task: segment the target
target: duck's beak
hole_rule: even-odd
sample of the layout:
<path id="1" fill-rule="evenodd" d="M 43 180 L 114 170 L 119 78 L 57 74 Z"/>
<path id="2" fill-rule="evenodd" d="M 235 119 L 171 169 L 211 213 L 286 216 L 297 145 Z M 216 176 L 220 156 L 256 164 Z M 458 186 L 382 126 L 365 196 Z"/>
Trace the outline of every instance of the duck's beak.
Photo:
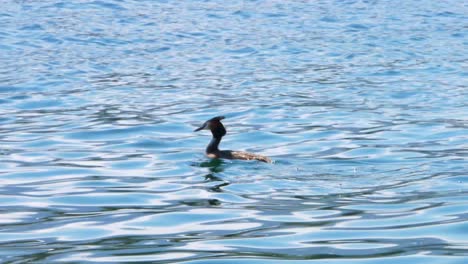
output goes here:
<path id="1" fill-rule="evenodd" d="M 194 132 L 201 131 L 199 130 L 207 129 L 208 125 L 206 121 L 202 126 L 194 130 Z"/>

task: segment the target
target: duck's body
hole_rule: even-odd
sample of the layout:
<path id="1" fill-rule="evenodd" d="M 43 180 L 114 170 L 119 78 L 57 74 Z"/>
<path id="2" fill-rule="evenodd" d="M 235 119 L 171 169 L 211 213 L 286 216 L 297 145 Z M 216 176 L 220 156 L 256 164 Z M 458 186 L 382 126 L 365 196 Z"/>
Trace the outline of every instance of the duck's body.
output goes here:
<path id="1" fill-rule="evenodd" d="M 240 151 L 222 150 L 224 151 L 220 151 L 208 153 L 205 154 L 210 158 L 215 158 L 230 159 L 251 160 L 257 160 L 268 163 L 271 163 L 271 159 L 265 156 L 260 155 L 247 152 Z"/>
<path id="2" fill-rule="evenodd" d="M 210 158 L 234 159 L 247 160 L 258 160 L 264 162 L 271 163 L 271 159 L 265 156 L 260 155 L 241 151 L 224 150 L 220 150 L 218 148 L 223 136 L 226 135 L 226 130 L 220 120 L 224 119 L 223 115 L 211 119 L 207 121 L 199 128 L 194 131 L 197 131 L 207 129 L 212 132 L 213 137 L 208 145 L 206 149 L 206 155 Z"/>

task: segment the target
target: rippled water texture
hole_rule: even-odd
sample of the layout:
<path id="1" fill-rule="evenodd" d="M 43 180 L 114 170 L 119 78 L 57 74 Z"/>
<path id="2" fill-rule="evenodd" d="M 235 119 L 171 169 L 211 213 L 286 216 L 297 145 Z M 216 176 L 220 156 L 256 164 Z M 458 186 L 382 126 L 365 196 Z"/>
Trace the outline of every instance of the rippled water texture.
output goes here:
<path id="1" fill-rule="evenodd" d="M 468 263 L 468 183 L 467 4 L 460 1 L 185 1 L 0 1 L 0 263 L 100 262 L 273 263 Z M 247 161 L 210 160 L 202 154 L 210 138 L 209 131 L 192 132 L 198 126 L 215 115 L 224 115 L 228 134 L 221 144 L 226 149 L 246 150 L 270 156 L 275 164 Z"/>

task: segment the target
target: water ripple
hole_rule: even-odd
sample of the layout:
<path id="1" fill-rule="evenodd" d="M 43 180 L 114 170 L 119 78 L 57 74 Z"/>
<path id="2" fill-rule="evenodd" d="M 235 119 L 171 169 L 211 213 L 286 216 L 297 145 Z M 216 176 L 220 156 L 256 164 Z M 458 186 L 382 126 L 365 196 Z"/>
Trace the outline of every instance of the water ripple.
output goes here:
<path id="1" fill-rule="evenodd" d="M 0 245 L 0 263 L 95 262 L 228 263 L 412 263 L 465 263 L 467 255 L 468 201 L 466 60 L 465 7 L 461 2 L 301 1 L 186 2 L 156 1 L 47 1 L 4 2 L 0 11 L 0 61 Z M 222 114 L 229 134 L 223 139 L 222 147 L 262 153 L 274 159 L 273 165 L 249 161 L 210 160 L 202 155 L 210 134 L 192 131 L 207 119 Z"/>

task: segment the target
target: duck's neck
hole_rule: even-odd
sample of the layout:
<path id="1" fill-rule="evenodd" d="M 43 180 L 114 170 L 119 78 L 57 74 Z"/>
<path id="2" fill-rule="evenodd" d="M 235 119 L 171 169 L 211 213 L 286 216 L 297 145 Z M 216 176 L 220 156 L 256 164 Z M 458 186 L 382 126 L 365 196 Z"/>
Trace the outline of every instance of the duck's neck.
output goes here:
<path id="1" fill-rule="evenodd" d="M 206 153 L 214 153 L 219 152 L 219 151 L 218 147 L 221 141 L 222 137 L 217 136 L 213 136 L 213 137 L 208 145 L 206 149 Z"/>

